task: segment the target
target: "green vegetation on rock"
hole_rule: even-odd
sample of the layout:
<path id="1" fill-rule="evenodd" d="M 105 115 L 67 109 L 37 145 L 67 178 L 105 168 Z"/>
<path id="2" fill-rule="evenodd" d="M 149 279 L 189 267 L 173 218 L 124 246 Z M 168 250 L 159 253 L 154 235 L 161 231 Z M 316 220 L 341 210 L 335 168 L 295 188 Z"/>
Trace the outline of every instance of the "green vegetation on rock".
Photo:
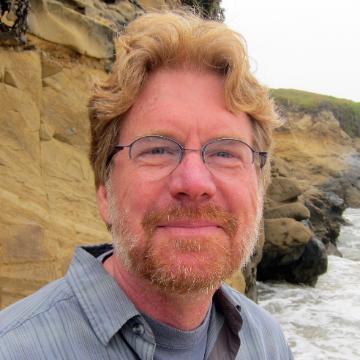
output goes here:
<path id="1" fill-rule="evenodd" d="M 271 94 L 277 104 L 281 108 L 286 108 L 287 110 L 299 112 L 310 113 L 312 114 L 324 110 L 331 111 L 338 120 L 343 130 L 351 137 L 360 137 L 360 102 L 354 102 L 350 100 L 337 98 L 332 96 L 328 96 L 309 92 L 292 89 L 271 89 Z"/>

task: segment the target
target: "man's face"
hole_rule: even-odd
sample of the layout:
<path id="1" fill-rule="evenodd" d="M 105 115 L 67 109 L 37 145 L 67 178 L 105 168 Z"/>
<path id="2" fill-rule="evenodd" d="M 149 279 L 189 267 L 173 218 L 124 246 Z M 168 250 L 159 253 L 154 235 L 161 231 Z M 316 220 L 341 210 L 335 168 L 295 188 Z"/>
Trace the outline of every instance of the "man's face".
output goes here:
<path id="1" fill-rule="evenodd" d="M 214 172 L 204 164 L 199 151 L 186 151 L 181 163 L 168 173 L 164 174 L 161 168 L 145 166 L 128 157 L 128 149 L 126 148 L 113 158 L 113 167 L 107 187 L 99 187 L 98 194 L 102 216 L 112 227 L 116 256 L 122 264 L 137 275 L 150 281 L 160 289 L 181 293 L 215 289 L 219 283 L 245 263 L 251 254 L 257 238 L 257 231 L 262 209 L 262 202 L 255 165 L 243 169 L 220 172 Z M 139 137 L 147 135 L 163 135 L 174 139 L 188 149 L 197 149 L 212 140 L 222 138 L 239 138 L 251 146 L 253 142 L 251 121 L 245 113 L 236 116 L 226 109 L 224 96 L 223 77 L 210 71 L 197 72 L 178 68 L 158 70 L 150 75 L 142 92 L 122 123 L 119 144 L 127 145 Z"/>

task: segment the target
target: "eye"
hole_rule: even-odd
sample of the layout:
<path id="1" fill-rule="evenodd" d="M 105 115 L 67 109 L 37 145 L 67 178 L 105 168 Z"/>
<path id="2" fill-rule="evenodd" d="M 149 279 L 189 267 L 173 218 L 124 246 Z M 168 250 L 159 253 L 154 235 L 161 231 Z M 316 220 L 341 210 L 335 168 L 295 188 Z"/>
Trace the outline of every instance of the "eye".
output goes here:
<path id="1" fill-rule="evenodd" d="M 205 158 L 207 163 L 211 166 L 218 166 L 223 168 L 244 166 L 246 164 L 250 164 L 252 161 L 252 154 L 250 148 L 241 142 L 237 140 L 231 139 L 223 139 L 209 143 L 205 148 Z"/>
<path id="2" fill-rule="evenodd" d="M 234 157 L 234 155 L 226 151 L 219 151 L 213 154 L 210 154 L 210 156 L 214 156 L 224 158 L 230 158 Z"/>
<path id="3" fill-rule="evenodd" d="M 152 147 L 144 150 L 141 154 L 142 155 L 170 155 L 174 154 L 174 150 L 168 147 L 162 147 L 158 146 L 156 147 Z"/>
<path id="4" fill-rule="evenodd" d="M 148 164 L 162 164 L 166 161 L 172 161 L 178 158 L 180 149 L 177 143 L 169 139 L 163 138 L 156 136 L 147 136 L 142 138 L 141 138 L 134 142 L 131 149 L 130 157 Z"/>
<path id="5" fill-rule="evenodd" d="M 172 158 L 177 155 L 176 149 L 173 148 L 168 146 L 148 146 L 150 147 L 145 147 L 141 149 L 135 149 L 138 150 L 134 154 L 136 158 L 150 159 L 151 158 Z"/>
<path id="6" fill-rule="evenodd" d="M 234 151 L 230 151 L 225 149 L 215 149 L 211 151 L 208 151 L 207 153 L 207 157 L 212 159 L 214 160 L 219 159 L 217 160 L 222 160 L 238 158 L 238 156 Z"/>
<path id="7" fill-rule="evenodd" d="M 166 153 L 166 152 L 165 148 L 157 147 L 156 148 L 152 148 L 148 150 L 148 154 L 149 153 L 153 155 L 160 155 Z"/>

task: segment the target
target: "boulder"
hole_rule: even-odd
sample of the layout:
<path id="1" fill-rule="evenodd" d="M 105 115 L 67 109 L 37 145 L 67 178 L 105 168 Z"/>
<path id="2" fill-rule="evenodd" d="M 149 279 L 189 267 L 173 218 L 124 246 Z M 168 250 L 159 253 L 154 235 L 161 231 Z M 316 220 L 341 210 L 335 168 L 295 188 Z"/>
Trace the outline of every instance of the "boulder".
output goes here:
<path id="1" fill-rule="evenodd" d="M 264 221 L 265 237 L 266 240 L 264 246 L 264 256 L 268 249 L 275 248 L 277 249 L 279 253 L 286 254 L 291 253 L 294 248 L 304 247 L 313 235 L 310 229 L 301 223 L 290 218 L 280 218 L 278 219 L 267 219 Z"/>
<path id="2" fill-rule="evenodd" d="M 306 226 L 301 223 L 289 218 L 281 218 L 277 219 L 267 219 L 264 221 L 265 237 L 262 258 L 257 270 L 257 280 L 283 279 L 284 277 L 283 269 L 287 266 L 292 266 L 303 254 L 305 247 L 312 237 L 312 233 Z"/>
<path id="3" fill-rule="evenodd" d="M 293 219 L 283 218 L 277 219 L 265 219 L 265 233 L 266 239 L 263 250 L 263 256 L 257 271 L 257 279 L 262 281 L 271 280 L 285 280 L 294 283 L 301 283 L 314 286 L 319 275 L 325 272 L 327 268 L 327 256 L 325 247 L 321 241 L 315 237 L 309 228 L 303 224 Z"/>
<path id="4" fill-rule="evenodd" d="M 270 208 L 265 208 L 264 215 L 265 219 L 287 218 L 291 218 L 299 221 L 308 219 L 310 216 L 310 212 L 304 205 L 299 202 L 290 203 Z"/>
<path id="5" fill-rule="evenodd" d="M 267 195 L 272 199 L 279 202 L 283 202 L 296 200 L 297 198 L 302 192 L 296 180 L 297 179 L 281 177 L 277 177 L 272 179 L 271 183 L 268 188 Z"/>
<path id="6" fill-rule="evenodd" d="M 288 267 L 284 272 L 285 280 L 292 283 L 300 284 L 304 284 L 312 286 L 315 286 L 318 276 L 326 272 L 328 263 L 326 250 L 324 245 L 319 239 L 313 238 L 306 245 L 302 255 L 295 263 Z"/>
<path id="7" fill-rule="evenodd" d="M 269 280 L 285 280 L 292 283 L 299 284 L 304 284 L 313 286 L 317 283 L 318 276 L 326 272 L 327 268 L 327 256 L 325 247 L 321 241 L 313 237 L 305 246 L 300 256 L 295 261 L 287 263 L 282 263 L 277 261 L 267 262 L 265 261 L 260 263 L 258 269 L 258 280 L 264 281 Z"/>

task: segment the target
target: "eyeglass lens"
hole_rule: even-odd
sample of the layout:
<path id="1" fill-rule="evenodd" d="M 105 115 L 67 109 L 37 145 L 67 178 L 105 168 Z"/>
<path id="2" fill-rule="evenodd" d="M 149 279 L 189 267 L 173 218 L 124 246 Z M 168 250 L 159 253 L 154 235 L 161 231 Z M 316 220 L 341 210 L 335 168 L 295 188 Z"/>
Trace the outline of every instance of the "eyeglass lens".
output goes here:
<path id="1" fill-rule="evenodd" d="M 135 141 L 130 147 L 130 158 L 140 165 L 147 166 L 154 168 L 168 168 L 170 172 L 176 167 L 181 160 L 185 149 L 179 144 L 173 140 L 168 138 L 157 136 L 146 136 Z M 203 160 L 210 170 L 223 170 L 236 168 L 241 169 L 248 166 L 253 163 L 253 151 L 244 143 L 235 139 L 218 139 L 203 146 L 201 153 Z"/>

